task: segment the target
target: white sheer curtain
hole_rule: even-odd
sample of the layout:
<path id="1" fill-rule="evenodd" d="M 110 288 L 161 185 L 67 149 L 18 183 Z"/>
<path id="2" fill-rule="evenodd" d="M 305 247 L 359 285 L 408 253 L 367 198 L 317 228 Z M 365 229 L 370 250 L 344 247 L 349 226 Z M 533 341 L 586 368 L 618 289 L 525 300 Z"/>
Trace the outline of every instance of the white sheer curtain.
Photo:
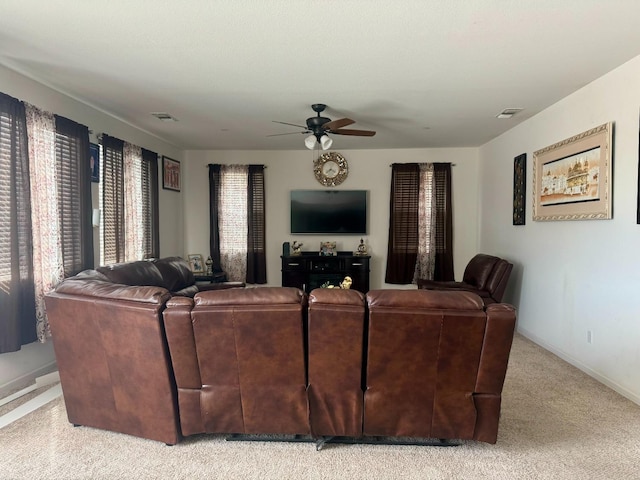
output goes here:
<path id="1" fill-rule="evenodd" d="M 246 280 L 247 264 L 247 200 L 248 178 L 248 165 L 222 165 L 220 175 L 220 191 L 218 221 L 219 227 L 221 266 L 226 273 L 229 281 L 242 281 Z"/>
<path id="2" fill-rule="evenodd" d="M 132 261 L 144 259 L 144 227 L 142 219 L 143 214 L 142 187 L 142 148 L 124 141 L 123 155 L 124 159 L 124 194 L 125 246 L 124 251 L 125 257 L 125 261 Z"/>
<path id="3" fill-rule="evenodd" d="M 413 283 L 417 283 L 417 279 L 433 279 L 434 275 L 436 254 L 436 238 L 435 234 L 436 216 L 436 210 L 434 166 L 431 163 L 419 164 L 419 180 L 418 217 L 418 248 L 416 264 L 413 281 Z"/>
<path id="4" fill-rule="evenodd" d="M 56 155 L 56 131 L 54 115 L 25 103 L 30 165 L 32 225 L 33 239 L 33 260 L 36 306 L 36 323 L 38 340 L 42 342 L 51 336 L 44 303 L 44 295 L 55 287 L 64 277 L 58 206 Z"/>

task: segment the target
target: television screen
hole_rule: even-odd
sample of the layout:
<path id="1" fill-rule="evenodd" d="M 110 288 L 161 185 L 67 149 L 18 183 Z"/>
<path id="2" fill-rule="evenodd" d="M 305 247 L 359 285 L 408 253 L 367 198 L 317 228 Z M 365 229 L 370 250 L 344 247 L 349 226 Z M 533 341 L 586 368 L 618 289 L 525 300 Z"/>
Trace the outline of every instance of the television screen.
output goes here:
<path id="1" fill-rule="evenodd" d="M 291 190 L 291 233 L 323 234 L 327 233 L 336 234 L 367 234 L 367 191 L 363 190 Z"/>

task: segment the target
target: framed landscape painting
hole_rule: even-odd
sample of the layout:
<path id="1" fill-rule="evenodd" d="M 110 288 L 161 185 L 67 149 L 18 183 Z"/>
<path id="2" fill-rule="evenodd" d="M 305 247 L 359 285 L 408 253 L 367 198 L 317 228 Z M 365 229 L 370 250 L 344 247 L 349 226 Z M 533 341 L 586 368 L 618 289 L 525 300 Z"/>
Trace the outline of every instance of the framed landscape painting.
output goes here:
<path id="1" fill-rule="evenodd" d="M 612 219 L 612 134 L 613 124 L 609 122 L 535 152 L 533 156 L 533 221 L 600 219 Z"/>

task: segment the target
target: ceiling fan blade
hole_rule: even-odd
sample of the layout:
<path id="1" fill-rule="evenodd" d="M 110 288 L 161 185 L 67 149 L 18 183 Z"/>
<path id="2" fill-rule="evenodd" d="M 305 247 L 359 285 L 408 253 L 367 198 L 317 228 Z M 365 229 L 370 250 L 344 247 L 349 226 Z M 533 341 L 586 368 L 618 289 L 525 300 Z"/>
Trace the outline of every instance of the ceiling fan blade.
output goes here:
<path id="1" fill-rule="evenodd" d="M 339 129 L 337 130 L 333 130 L 329 133 L 334 134 L 344 135 L 361 136 L 373 136 L 377 133 L 374 131 L 365 130 L 345 129 Z"/>
<path id="2" fill-rule="evenodd" d="M 278 134 L 274 134 L 266 135 L 267 137 L 278 136 L 286 135 L 299 134 L 307 134 L 311 132 L 305 131 L 303 132 L 291 132 Z"/>
<path id="3" fill-rule="evenodd" d="M 293 126 L 301 128 L 305 130 L 307 129 L 307 126 L 303 126 L 301 125 L 284 122 L 278 121 L 272 121 L 272 122 L 286 125 Z"/>
<path id="4" fill-rule="evenodd" d="M 351 119 L 347 118 L 341 118 L 343 119 L 339 119 L 327 122 L 328 123 L 323 124 L 323 128 L 326 130 L 331 130 L 340 128 L 355 123 L 355 121 Z"/>

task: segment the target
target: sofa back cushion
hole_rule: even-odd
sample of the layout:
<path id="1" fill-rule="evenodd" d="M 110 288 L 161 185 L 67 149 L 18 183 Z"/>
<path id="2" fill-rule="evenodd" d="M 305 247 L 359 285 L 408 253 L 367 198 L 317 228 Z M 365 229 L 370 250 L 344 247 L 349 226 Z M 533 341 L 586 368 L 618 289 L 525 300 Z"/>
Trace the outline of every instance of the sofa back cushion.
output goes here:
<path id="1" fill-rule="evenodd" d="M 485 331 L 486 319 L 482 299 L 473 293 L 423 290 L 371 290 L 367 295 L 369 309 L 366 384 L 364 400 L 364 434 L 374 436 L 398 436 L 436 438 L 473 438 L 476 419 L 476 411 L 473 398 Z"/>
<path id="2" fill-rule="evenodd" d="M 181 257 L 174 256 L 154 260 L 155 265 L 161 273 L 164 283 L 164 287 L 168 289 L 171 292 L 177 292 L 195 284 L 195 280 L 194 275 L 190 268 L 188 263 Z M 197 287 L 194 292 L 190 296 L 197 293 Z"/>
<path id="3" fill-rule="evenodd" d="M 166 287 L 161 272 L 152 261 L 143 260 L 137 261 L 121 263 L 98 267 L 96 270 L 108 278 L 110 282 L 132 286 L 153 286 Z"/>
<path id="4" fill-rule="evenodd" d="M 463 277 L 463 282 L 471 285 L 481 290 L 485 290 L 487 281 L 491 275 L 495 265 L 500 259 L 494 256 L 483 254 L 476 254 L 470 261 L 465 269 Z"/>

